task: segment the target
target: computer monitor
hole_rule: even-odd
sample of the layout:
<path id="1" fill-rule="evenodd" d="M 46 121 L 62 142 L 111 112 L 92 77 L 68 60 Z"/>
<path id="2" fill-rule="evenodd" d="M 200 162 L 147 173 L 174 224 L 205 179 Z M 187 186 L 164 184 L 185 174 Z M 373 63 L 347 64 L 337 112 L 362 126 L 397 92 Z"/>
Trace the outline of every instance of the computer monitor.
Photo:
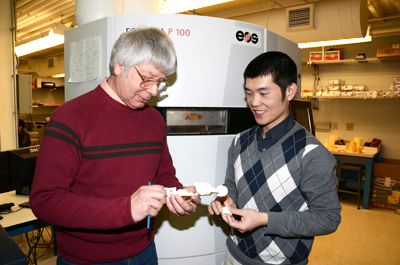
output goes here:
<path id="1" fill-rule="evenodd" d="M 290 111 L 294 119 L 295 120 L 301 125 L 306 128 L 309 132 L 315 136 L 315 130 L 312 111 L 312 105 L 310 101 L 296 100 L 291 100 L 290 103 Z"/>
<path id="2" fill-rule="evenodd" d="M 11 191 L 10 186 L 9 164 L 8 153 L 7 151 L 6 151 L 1 151 L 0 154 L 0 193 Z"/>
<path id="3" fill-rule="evenodd" d="M 16 190 L 16 194 L 23 195 L 30 195 L 35 170 L 36 162 L 40 146 L 34 146 L 12 150 L 8 150 L 9 160 L 9 171 L 11 183 L 11 190 Z"/>

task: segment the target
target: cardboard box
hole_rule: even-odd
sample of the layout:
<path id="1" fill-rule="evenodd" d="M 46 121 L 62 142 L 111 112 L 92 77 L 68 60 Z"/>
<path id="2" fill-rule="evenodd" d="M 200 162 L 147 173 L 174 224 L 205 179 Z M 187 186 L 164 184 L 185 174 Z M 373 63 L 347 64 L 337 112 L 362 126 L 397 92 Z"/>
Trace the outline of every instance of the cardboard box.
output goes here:
<path id="1" fill-rule="evenodd" d="M 313 90 L 301 90 L 301 97 L 313 96 Z"/>
<path id="2" fill-rule="evenodd" d="M 396 57 L 400 57 L 400 43 L 393 43 L 391 44 L 378 45 L 377 47 L 377 58 Z"/>
<path id="3" fill-rule="evenodd" d="M 371 198 L 371 206 L 379 207 L 393 210 L 397 207 L 400 207 L 400 161 L 392 159 L 391 159 L 385 161 L 389 161 L 399 163 L 397 164 L 375 163 L 374 167 L 373 188 Z"/>
<path id="4" fill-rule="evenodd" d="M 380 159 L 380 163 L 391 164 L 400 165 L 400 160 L 396 159 L 382 158 Z"/>
<path id="5" fill-rule="evenodd" d="M 330 49 L 326 51 L 325 50 L 324 59 L 326 61 L 332 61 L 343 60 L 344 58 L 344 48 L 339 48 L 341 49 Z"/>
<path id="6" fill-rule="evenodd" d="M 310 52 L 309 62 L 310 61 L 323 61 L 324 59 L 324 53 L 323 51 L 320 51 L 316 52 Z"/>

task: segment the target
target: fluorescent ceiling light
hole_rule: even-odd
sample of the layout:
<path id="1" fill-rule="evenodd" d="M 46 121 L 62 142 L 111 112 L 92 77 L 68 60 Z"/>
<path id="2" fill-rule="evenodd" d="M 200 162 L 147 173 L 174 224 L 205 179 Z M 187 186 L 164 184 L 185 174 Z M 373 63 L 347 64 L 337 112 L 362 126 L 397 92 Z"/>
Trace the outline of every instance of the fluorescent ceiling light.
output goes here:
<path id="1" fill-rule="evenodd" d="M 199 8 L 214 5 L 232 1 L 234 0 L 160 0 L 159 11 L 159 13 L 170 14 L 171 14 L 192 10 Z"/>
<path id="2" fill-rule="evenodd" d="M 311 48 L 329 46 L 341 45 L 350 44 L 362 43 L 366 42 L 370 42 L 373 40 L 372 39 L 369 33 L 370 31 L 370 27 L 369 25 L 366 36 L 363 38 L 357 38 L 345 39 L 326 41 L 314 42 L 304 43 L 300 43 L 299 42 L 298 47 L 302 49 L 307 48 Z"/>
<path id="3" fill-rule="evenodd" d="M 65 43 L 64 42 L 64 36 L 62 35 L 54 34 L 52 29 L 50 31 L 48 36 L 29 42 L 19 46 L 15 47 L 15 52 L 19 57 L 28 54 L 45 49 Z"/>
<path id="4" fill-rule="evenodd" d="M 58 78 L 65 77 L 65 74 L 63 73 L 61 74 L 51 75 L 52 78 Z"/>
<path id="5" fill-rule="evenodd" d="M 339 40 L 325 41 L 316 42 L 304 43 L 300 43 L 299 42 L 298 47 L 302 49 L 307 48 L 321 47 L 328 46 L 340 45 L 351 44 L 359 43 L 368 42 L 372 41 L 372 37 L 368 36 L 364 38 L 343 39 Z"/>

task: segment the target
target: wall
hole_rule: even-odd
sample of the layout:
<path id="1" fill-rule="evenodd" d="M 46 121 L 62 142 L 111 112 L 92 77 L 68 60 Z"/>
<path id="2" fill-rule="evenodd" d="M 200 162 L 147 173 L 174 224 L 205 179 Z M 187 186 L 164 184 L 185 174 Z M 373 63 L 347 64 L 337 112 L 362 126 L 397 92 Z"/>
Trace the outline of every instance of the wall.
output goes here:
<path id="1" fill-rule="evenodd" d="M 319 99 L 319 110 L 313 110 L 314 121 L 319 122 L 338 122 L 338 130 L 322 131 L 316 131 L 317 138 L 323 143 L 328 140 L 331 134 L 338 135 L 340 139 L 348 140 L 352 140 L 356 137 L 362 137 L 364 141 L 372 141 L 373 138 L 378 138 L 382 140 L 382 150 L 381 157 L 399 159 L 400 157 L 400 121 L 399 117 L 400 111 L 400 99 L 374 100 L 324 99 Z M 354 123 L 354 131 L 346 131 L 345 128 L 346 123 Z"/>
<path id="2" fill-rule="evenodd" d="M 14 149 L 16 146 L 17 129 L 15 111 L 14 83 L 13 76 L 13 59 L 14 57 L 12 39 L 12 35 L 10 30 L 11 26 L 11 9 L 9 0 L 0 1 L 0 45 L 1 49 L 0 56 L 0 96 L 1 100 L 0 109 L 0 150 Z"/>
<path id="3" fill-rule="evenodd" d="M 319 122 L 338 122 L 338 130 L 318 131 L 316 133 L 317 138 L 323 143 L 328 139 L 331 134 L 339 135 L 339 139 L 351 140 L 355 137 L 362 137 L 364 141 L 372 141 L 373 138 L 378 138 L 382 140 L 382 150 L 381 157 L 397 159 L 400 159 L 400 119 L 398 118 L 400 114 L 400 99 L 378 99 L 374 100 L 370 99 L 366 100 L 362 99 L 319 99 L 319 110 L 313 110 L 314 121 Z M 328 85 L 329 79 L 344 79 L 346 84 L 365 84 L 368 90 L 389 90 L 393 77 L 400 77 L 400 62 L 387 62 L 383 63 L 378 63 L 354 65 L 319 66 L 320 85 Z M 371 43 L 348 45 L 344 46 L 344 59 L 352 59 L 359 53 L 365 53 L 368 58 L 376 57 L 377 44 L 387 44 L 395 42 L 400 42 L 400 36 L 389 37 L 375 38 Z M 303 66 L 302 73 L 302 89 L 313 89 L 314 81 L 314 77 L 307 66 Z M 310 51 L 322 50 L 319 48 L 315 49 L 303 49 L 303 62 L 308 61 Z M 346 131 L 345 127 L 347 123 L 354 123 L 354 131 Z"/>

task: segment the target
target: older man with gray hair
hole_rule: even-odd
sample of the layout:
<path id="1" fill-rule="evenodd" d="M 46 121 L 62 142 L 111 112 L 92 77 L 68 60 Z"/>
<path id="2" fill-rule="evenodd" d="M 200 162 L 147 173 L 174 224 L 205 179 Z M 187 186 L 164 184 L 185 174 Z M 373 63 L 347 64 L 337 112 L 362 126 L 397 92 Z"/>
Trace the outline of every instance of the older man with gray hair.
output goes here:
<path id="1" fill-rule="evenodd" d="M 199 196 L 185 197 L 174 195 L 168 197 L 162 186 L 184 188 L 175 175 L 175 171 L 166 140 L 166 128 L 162 117 L 159 112 L 147 104 L 151 97 L 156 96 L 159 90 L 167 86 L 166 77 L 176 71 L 177 59 L 173 43 L 165 32 L 156 28 L 139 28 L 122 34 L 113 46 L 110 63 L 110 77 L 105 78 L 102 83 L 93 90 L 65 103 L 56 110 L 52 116 L 45 132 L 38 157 L 32 192 L 30 199 L 32 210 L 38 218 L 57 226 L 58 264 L 91 264 L 96 263 L 119 264 L 157 264 L 157 256 L 154 241 L 154 217 L 147 224 L 148 216 L 156 217 L 164 203 L 173 214 L 181 216 L 194 212 L 200 201 Z M 195 192 L 195 187 L 186 187 L 187 192 Z"/>

